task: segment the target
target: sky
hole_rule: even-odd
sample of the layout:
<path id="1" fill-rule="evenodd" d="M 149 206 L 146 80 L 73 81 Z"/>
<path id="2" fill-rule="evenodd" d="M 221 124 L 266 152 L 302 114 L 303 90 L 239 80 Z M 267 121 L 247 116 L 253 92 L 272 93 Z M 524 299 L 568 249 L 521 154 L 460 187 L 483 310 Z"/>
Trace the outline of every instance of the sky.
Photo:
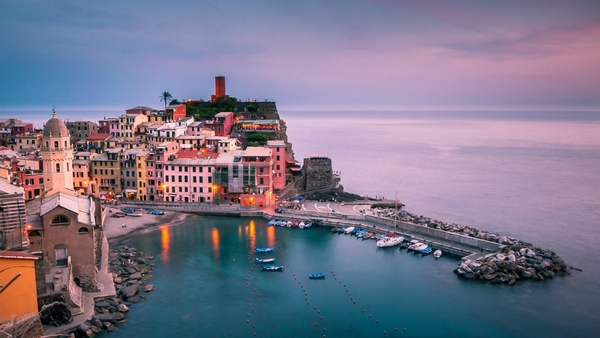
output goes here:
<path id="1" fill-rule="evenodd" d="M 600 1 L 535 1 L 462 1 L 452 0 L 430 1 L 357 0 L 247 1 L 150 0 L 106 1 L 61 0 L 16 1 L 0 1 L 0 108 L 74 108 L 78 107 L 127 108 L 137 105 L 161 108 L 160 94 L 166 90 L 179 100 L 209 98 L 214 92 L 214 76 L 226 76 L 227 94 L 240 99 L 276 100 L 279 109 L 505 109 L 600 110 Z"/>

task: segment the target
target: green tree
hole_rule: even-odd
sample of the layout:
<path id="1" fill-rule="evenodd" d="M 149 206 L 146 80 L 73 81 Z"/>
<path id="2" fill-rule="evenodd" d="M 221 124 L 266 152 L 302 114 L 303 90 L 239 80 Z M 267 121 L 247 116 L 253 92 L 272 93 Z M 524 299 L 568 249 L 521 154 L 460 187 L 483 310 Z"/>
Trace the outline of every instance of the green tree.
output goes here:
<path id="1" fill-rule="evenodd" d="M 177 99 L 172 99 L 170 102 L 171 105 L 181 104 L 181 102 Z"/>
<path id="2" fill-rule="evenodd" d="M 159 98 L 160 98 L 160 101 L 164 101 L 165 109 L 166 112 L 166 107 L 172 97 L 172 96 L 169 92 L 165 91 L 163 91 L 163 92 Z"/>

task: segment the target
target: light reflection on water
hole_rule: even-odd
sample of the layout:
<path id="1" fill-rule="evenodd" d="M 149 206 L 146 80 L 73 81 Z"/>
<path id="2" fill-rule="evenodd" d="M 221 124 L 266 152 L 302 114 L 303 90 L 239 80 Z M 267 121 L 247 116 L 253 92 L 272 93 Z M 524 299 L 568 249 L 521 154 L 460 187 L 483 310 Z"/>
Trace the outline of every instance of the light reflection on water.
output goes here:
<path id="1" fill-rule="evenodd" d="M 168 263 L 169 261 L 169 250 L 170 238 L 169 227 L 164 225 L 159 228 L 161 232 L 161 243 L 162 253 L 161 258 L 164 263 Z"/>

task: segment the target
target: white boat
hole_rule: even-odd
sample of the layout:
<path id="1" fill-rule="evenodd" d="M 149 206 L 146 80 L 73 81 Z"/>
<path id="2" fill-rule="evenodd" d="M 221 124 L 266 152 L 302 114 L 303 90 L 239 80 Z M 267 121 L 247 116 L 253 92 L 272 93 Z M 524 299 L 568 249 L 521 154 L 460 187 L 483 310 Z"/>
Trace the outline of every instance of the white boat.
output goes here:
<path id="1" fill-rule="evenodd" d="M 142 217 L 142 213 L 128 213 L 127 215 L 129 216 L 136 217 Z"/>
<path id="2" fill-rule="evenodd" d="M 351 227 L 353 226 L 349 227 L 344 230 L 345 234 L 348 234 L 352 232 L 355 228 L 356 227 Z"/>
<path id="3" fill-rule="evenodd" d="M 413 249 L 415 254 L 417 253 L 421 253 L 421 251 L 425 249 L 429 246 L 428 244 L 420 243 L 420 244 L 414 247 Z"/>
<path id="4" fill-rule="evenodd" d="M 441 257 L 442 255 L 442 251 L 438 249 L 439 250 L 436 250 L 433 254 L 433 256 L 437 259 Z"/>
<path id="5" fill-rule="evenodd" d="M 288 221 L 286 225 L 287 227 L 291 227 L 292 225 L 292 221 Z"/>
<path id="6" fill-rule="evenodd" d="M 398 245 L 404 241 L 404 237 L 388 237 L 386 238 L 385 238 L 376 242 L 377 246 L 380 247 L 390 247 Z"/>
<path id="7" fill-rule="evenodd" d="M 416 247 L 422 245 L 423 243 L 416 241 L 418 240 L 413 240 L 409 243 L 412 243 L 407 247 L 408 251 L 412 251 L 415 250 Z"/>
<path id="8" fill-rule="evenodd" d="M 302 229 L 305 227 L 305 223 L 304 222 L 300 222 L 298 225 L 299 228 Z"/>
<path id="9" fill-rule="evenodd" d="M 312 225 L 312 223 L 308 221 L 307 223 L 306 221 L 305 228 L 310 228 Z"/>

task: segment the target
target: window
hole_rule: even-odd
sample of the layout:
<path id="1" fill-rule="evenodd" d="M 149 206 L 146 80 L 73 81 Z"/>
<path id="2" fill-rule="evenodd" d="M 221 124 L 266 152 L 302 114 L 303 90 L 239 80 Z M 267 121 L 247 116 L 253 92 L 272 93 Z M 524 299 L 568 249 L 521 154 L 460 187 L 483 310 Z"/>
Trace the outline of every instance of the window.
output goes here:
<path id="1" fill-rule="evenodd" d="M 179 175 L 178 178 L 178 182 L 182 182 L 182 176 Z"/>
<path id="2" fill-rule="evenodd" d="M 192 182 L 195 183 L 197 182 L 197 179 L 194 175 L 192 178 Z"/>
<path id="3" fill-rule="evenodd" d="M 51 223 L 51 225 L 69 225 L 69 219 L 66 217 L 62 215 L 59 215 L 55 216 Z"/>
<path id="4" fill-rule="evenodd" d="M 56 163 L 56 172 L 60 172 L 60 164 L 58 163 Z"/>
<path id="5" fill-rule="evenodd" d="M 263 185 L 264 183 L 264 178 L 260 178 L 259 180 L 259 184 Z"/>
<path id="6" fill-rule="evenodd" d="M 280 155 L 277 155 L 276 158 L 277 161 L 280 161 Z"/>
<path id="7" fill-rule="evenodd" d="M 212 192 L 212 188 L 210 187 L 208 187 L 208 193 L 211 193 Z"/>
<path id="8" fill-rule="evenodd" d="M 203 183 L 203 178 L 201 175 L 199 178 L 199 183 Z"/>
<path id="9" fill-rule="evenodd" d="M 184 182 L 187 183 L 188 181 L 188 176 L 184 176 Z"/>
<path id="10" fill-rule="evenodd" d="M 81 227 L 80 229 L 79 227 L 78 234 L 89 234 L 89 230 L 85 227 Z"/>

